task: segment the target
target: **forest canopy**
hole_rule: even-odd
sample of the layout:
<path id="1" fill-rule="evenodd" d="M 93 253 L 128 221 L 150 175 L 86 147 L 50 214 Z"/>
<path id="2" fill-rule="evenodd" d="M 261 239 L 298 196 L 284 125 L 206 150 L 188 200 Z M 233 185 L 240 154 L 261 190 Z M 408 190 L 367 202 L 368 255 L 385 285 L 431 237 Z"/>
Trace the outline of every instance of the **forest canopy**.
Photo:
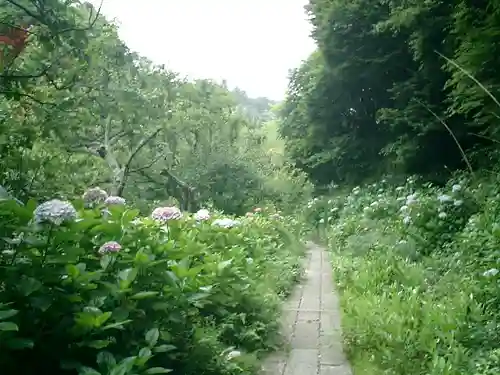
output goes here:
<path id="1" fill-rule="evenodd" d="M 152 205 L 173 200 L 184 209 L 193 210 L 203 204 L 211 204 L 230 213 L 243 213 L 258 202 L 271 201 L 284 205 L 301 198 L 307 181 L 283 158 L 276 158 L 275 151 L 284 149 L 275 136 L 269 137 L 268 129 L 276 128 L 271 107 L 274 103 L 266 98 L 249 98 L 242 89 L 230 90 L 225 84 L 206 79 L 187 79 L 131 51 L 119 37 L 116 26 L 102 16 L 100 10 L 88 3 L 54 0 L 7 0 L 0 7 L 0 44 L 2 48 L 0 77 L 0 183 L 10 195 L 20 200 L 79 197 L 88 186 L 100 186 L 119 196 L 123 196 L 143 209 Z"/>
<path id="2" fill-rule="evenodd" d="M 327 184 L 333 181 L 353 184 L 376 179 L 384 174 L 417 174 L 441 183 L 456 169 L 488 168 L 498 162 L 497 144 L 500 139 L 497 128 L 500 106 L 496 99 L 499 89 L 500 78 L 495 71 L 498 64 L 500 46 L 498 37 L 500 7 L 497 0 L 472 2 L 461 0 L 411 1 L 389 0 L 310 0 L 307 9 L 313 28 L 312 35 L 318 46 L 317 51 L 291 74 L 287 98 L 282 108 L 281 133 L 285 139 L 287 152 L 316 183 Z"/>

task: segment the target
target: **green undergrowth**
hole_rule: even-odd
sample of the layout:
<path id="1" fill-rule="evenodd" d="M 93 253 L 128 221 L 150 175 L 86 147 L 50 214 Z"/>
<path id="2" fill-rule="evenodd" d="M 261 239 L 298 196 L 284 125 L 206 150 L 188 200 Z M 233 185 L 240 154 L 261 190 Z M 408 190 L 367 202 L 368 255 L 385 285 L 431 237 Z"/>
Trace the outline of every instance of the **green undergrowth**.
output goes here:
<path id="1" fill-rule="evenodd" d="M 295 234 L 297 222 L 287 220 L 275 213 L 262 210 L 243 218 L 232 218 L 202 210 L 195 215 L 183 213 L 171 207 L 157 209 L 148 217 L 140 217 L 139 212 L 115 197 L 109 197 L 107 204 L 94 202 L 94 206 L 85 208 L 83 202 L 50 201 L 38 206 L 32 201 L 25 206 L 13 201 L 0 201 L 0 239 L 0 363 L 1 373 L 7 375 L 53 374 L 106 375 L 200 374 L 229 375 L 257 373 L 259 359 L 264 353 L 281 345 L 278 333 L 281 302 L 299 278 L 303 247 Z"/>
<path id="2" fill-rule="evenodd" d="M 345 346 L 356 375 L 491 375 L 500 373 L 500 287 L 500 207 L 498 181 L 484 181 L 480 184 L 457 178 L 442 189 L 410 179 L 399 186 L 383 181 L 328 198 L 317 199 L 309 204 L 309 218 L 322 229 L 323 238 L 332 250 L 334 272 L 341 294 Z"/>

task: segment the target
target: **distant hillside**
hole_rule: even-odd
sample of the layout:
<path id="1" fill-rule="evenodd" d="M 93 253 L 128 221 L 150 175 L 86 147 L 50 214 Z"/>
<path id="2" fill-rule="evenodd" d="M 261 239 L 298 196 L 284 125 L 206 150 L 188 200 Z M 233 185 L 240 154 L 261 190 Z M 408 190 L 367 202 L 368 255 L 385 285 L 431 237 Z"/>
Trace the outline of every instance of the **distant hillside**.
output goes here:
<path id="1" fill-rule="evenodd" d="M 273 119 L 275 117 L 271 112 L 271 106 L 275 105 L 277 102 L 271 100 L 265 97 L 251 98 L 242 90 L 237 88 L 231 91 L 240 105 L 242 110 L 247 113 L 248 116 L 260 122 L 265 122 Z"/>

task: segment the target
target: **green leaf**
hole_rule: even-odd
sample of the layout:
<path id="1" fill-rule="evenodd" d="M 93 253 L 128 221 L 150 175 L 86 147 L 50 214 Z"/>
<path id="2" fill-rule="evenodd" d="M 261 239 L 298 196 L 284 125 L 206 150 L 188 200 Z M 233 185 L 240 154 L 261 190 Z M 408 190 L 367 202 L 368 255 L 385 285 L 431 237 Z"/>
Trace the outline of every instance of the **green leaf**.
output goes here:
<path id="1" fill-rule="evenodd" d="M 106 234 L 110 237 L 117 237 L 119 238 L 121 234 L 121 225 L 118 223 L 116 223 L 107 222 L 96 226 L 90 230 L 90 233 L 95 234 Z"/>
<path id="2" fill-rule="evenodd" d="M 107 351 L 102 351 L 98 353 L 97 358 L 97 362 L 101 367 L 105 367 L 109 369 L 115 366 L 116 364 L 116 360 L 113 355 L 113 354 Z"/>
<path id="3" fill-rule="evenodd" d="M 150 368 L 144 372 L 148 375 L 161 374 L 166 374 L 172 372 L 173 370 L 160 367 L 152 367 L 154 368 Z"/>
<path id="4" fill-rule="evenodd" d="M 66 271 L 69 277 L 73 279 L 75 279 L 79 276 L 80 272 L 80 270 L 76 265 L 72 264 L 68 264 L 67 266 L 66 264 Z"/>
<path id="5" fill-rule="evenodd" d="M 15 350 L 17 350 L 30 349 L 34 347 L 34 343 L 33 341 L 29 339 L 17 338 L 14 338 L 7 340 L 6 344 L 8 348 Z"/>
<path id="6" fill-rule="evenodd" d="M 109 372 L 109 375 L 126 375 L 133 367 L 137 358 L 136 356 L 132 356 L 124 359 L 116 366 Z"/>
<path id="7" fill-rule="evenodd" d="M 25 207 L 28 211 L 32 213 L 36 208 L 38 206 L 37 202 L 33 199 L 28 199 L 30 200 L 26 203 Z"/>
<path id="8" fill-rule="evenodd" d="M 151 350 L 152 349 L 144 347 L 146 348 L 141 348 L 139 352 L 138 357 L 143 358 L 150 358 L 152 354 Z"/>
<path id="9" fill-rule="evenodd" d="M 44 312 L 48 310 L 52 304 L 52 299 L 47 295 L 40 294 L 39 297 L 32 297 L 31 300 L 31 306 L 40 310 L 40 311 Z M 78 298 L 82 298 L 80 297 L 78 296 Z"/>
<path id="10" fill-rule="evenodd" d="M 151 347 L 155 346 L 159 338 L 159 331 L 157 328 L 153 328 L 148 331 L 145 336 L 146 340 L 146 341 L 150 347 Z"/>
<path id="11" fill-rule="evenodd" d="M 105 312 L 99 316 L 97 316 L 95 322 L 95 326 L 98 327 L 102 326 L 112 315 L 112 312 Z"/>
<path id="12" fill-rule="evenodd" d="M 139 214 L 140 214 L 140 210 L 136 209 L 128 209 L 123 213 L 122 220 L 122 225 L 126 226 L 135 219 L 136 219 Z"/>
<path id="13" fill-rule="evenodd" d="M 121 290 L 126 289 L 130 286 L 137 276 L 138 272 L 138 269 L 134 268 L 129 268 L 121 271 L 118 275 L 118 277 L 120 281 L 120 286 Z"/>
<path id="14" fill-rule="evenodd" d="M 17 313 L 18 315 L 18 310 L 14 310 L 13 309 L 9 310 L 5 310 L 1 311 L 0 309 L 0 320 L 4 320 L 11 317 L 16 315 Z"/>
<path id="15" fill-rule="evenodd" d="M 0 322 L 0 331 L 18 331 L 19 329 L 18 325 L 12 322 Z"/>
<path id="16" fill-rule="evenodd" d="M 158 295 L 159 293 L 160 292 L 152 291 L 144 291 L 146 292 L 141 292 L 137 293 L 130 297 L 132 299 L 138 300 L 139 299 L 145 299 L 154 297 Z"/>
<path id="17" fill-rule="evenodd" d="M 25 276 L 21 276 L 17 286 L 18 290 L 22 293 L 23 296 L 28 296 L 37 291 L 41 289 L 42 285 L 43 284 L 39 281 L 33 278 Z"/>
<path id="18" fill-rule="evenodd" d="M 221 272 L 232 264 L 233 260 L 231 259 L 229 259 L 229 260 L 218 263 L 217 268 L 219 273 Z"/>
<path id="19" fill-rule="evenodd" d="M 143 249 L 140 249 L 136 254 L 135 256 L 134 263 L 136 266 L 139 265 L 147 265 L 149 262 L 150 264 L 150 258 L 148 254 L 147 255 Z"/>
<path id="20" fill-rule="evenodd" d="M 188 297 L 188 300 L 191 302 L 195 302 L 200 300 L 205 299 L 211 295 L 208 293 L 194 293 Z"/>
<path id="21" fill-rule="evenodd" d="M 107 268 L 111 262 L 113 258 L 109 255 L 107 254 L 105 254 L 101 257 L 100 262 L 101 267 L 103 270 Z"/>
<path id="22" fill-rule="evenodd" d="M 89 367 L 80 367 L 82 368 L 78 369 L 78 374 L 81 375 L 101 375 L 101 373 L 96 370 Z"/>
<path id="23" fill-rule="evenodd" d="M 94 341 L 87 342 L 86 345 L 88 347 L 96 349 L 102 349 L 107 347 L 113 342 L 109 340 L 92 340 Z"/>
<path id="24" fill-rule="evenodd" d="M 173 286 L 178 286 L 180 281 L 176 274 L 171 271 L 166 271 L 165 274 L 167 277 L 167 281 L 169 281 L 169 284 Z"/>
<path id="25" fill-rule="evenodd" d="M 75 322 L 78 326 L 87 330 L 89 329 L 93 329 L 95 327 L 95 323 L 96 317 L 95 315 L 89 312 L 81 312 L 76 314 L 75 318 Z"/>
<path id="26" fill-rule="evenodd" d="M 125 325 L 133 321 L 131 320 L 124 320 L 126 321 L 116 322 L 102 327 L 102 330 L 115 329 L 123 329 Z"/>
<path id="27" fill-rule="evenodd" d="M 164 344 L 165 345 L 160 345 L 153 348 L 153 351 L 157 353 L 163 353 L 172 351 L 176 349 L 176 347 L 172 345 Z"/>

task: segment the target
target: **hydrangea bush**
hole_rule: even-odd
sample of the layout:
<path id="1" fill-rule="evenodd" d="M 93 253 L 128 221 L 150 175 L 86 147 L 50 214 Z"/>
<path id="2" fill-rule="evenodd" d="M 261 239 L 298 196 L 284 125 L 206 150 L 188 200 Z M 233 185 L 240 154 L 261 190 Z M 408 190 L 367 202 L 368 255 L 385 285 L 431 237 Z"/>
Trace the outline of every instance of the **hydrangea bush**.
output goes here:
<path id="1" fill-rule="evenodd" d="M 353 189 L 347 193 L 318 199 L 308 207 L 324 220 L 314 221 L 314 225 L 320 225 L 324 239 L 335 253 L 333 264 L 342 296 L 344 336 L 350 356 L 356 372 L 375 374 L 440 374 L 457 375 L 462 374 L 487 375 L 500 373 L 499 351 L 500 323 L 500 208 L 498 182 L 487 181 L 482 184 L 473 183 L 464 178 L 456 178 L 443 188 L 421 183 L 415 178 L 410 178 L 404 183 L 395 186 L 385 181 Z"/>
<path id="2" fill-rule="evenodd" d="M 285 221 L 262 213 L 257 217 L 230 218 L 203 209 L 194 214 L 182 213 L 177 207 L 159 207 L 146 217 L 139 216 L 139 211 L 127 206 L 123 198 L 108 196 L 102 190 L 94 188 L 86 193 L 80 203 L 54 200 L 37 205 L 31 201 L 24 207 L 13 201 L 0 201 L 2 248 L 0 260 L 0 368 L 7 374 L 147 375 L 172 373 L 179 374 L 247 374 L 257 371 L 257 358 L 265 351 L 279 344 L 278 337 L 280 303 L 299 277 L 302 248 Z"/>

